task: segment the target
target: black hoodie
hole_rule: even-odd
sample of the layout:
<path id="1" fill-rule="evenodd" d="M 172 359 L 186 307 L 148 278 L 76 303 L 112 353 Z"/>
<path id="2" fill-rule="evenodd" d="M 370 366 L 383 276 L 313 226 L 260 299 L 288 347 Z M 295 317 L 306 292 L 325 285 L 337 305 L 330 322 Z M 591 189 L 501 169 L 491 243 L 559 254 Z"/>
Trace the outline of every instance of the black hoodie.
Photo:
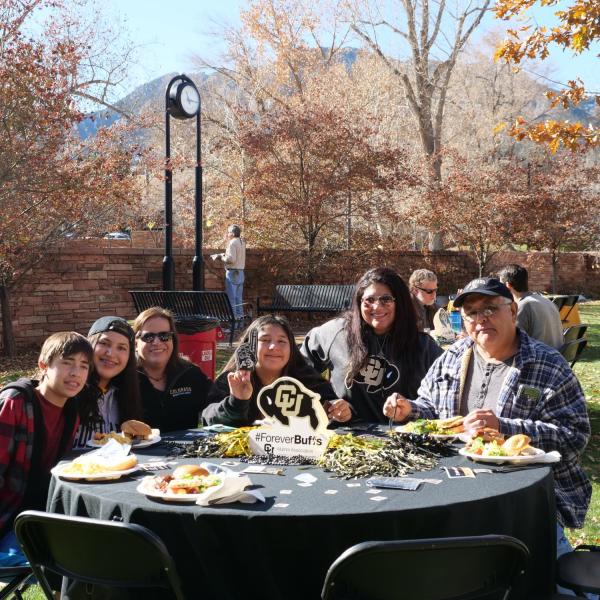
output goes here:
<path id="1" fill-rule="evenodd" d="M 415 398 L 420 382 L 436 358 L 442 354 L 442 350 L 428 334 L 419 333 L 416 361 L 416 372 L 401 377 L 400 362 L 389 359 L 389 345 L 383 336 L 377 336 L 371 331 L 367 331 L 367 338 L 369 353 L 367 364 L 351 382 L 346 381 L 350 359 L 347 338 L 344 328 L 345 322 L 344 318 L 337 318 L 309 331 L 300 350 L 306 360 L 320 372 L 329 370 L 331 384 L 338 397 L 347 400 L 352 406 L 355 418 L 367 422 L 387 422 L 383 412 L 383 405 L 388 396 L 397 392 L 408 398 Z"/>

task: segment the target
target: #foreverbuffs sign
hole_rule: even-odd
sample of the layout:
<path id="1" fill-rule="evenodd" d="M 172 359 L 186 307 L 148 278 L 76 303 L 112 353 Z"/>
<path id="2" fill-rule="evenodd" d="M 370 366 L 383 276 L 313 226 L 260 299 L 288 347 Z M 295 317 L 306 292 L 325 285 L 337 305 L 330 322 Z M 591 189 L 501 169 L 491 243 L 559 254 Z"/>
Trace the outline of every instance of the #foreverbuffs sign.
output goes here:
<path id="1" fill-rule="evenodd" d="M 257 398 L 258 408 L 269 423 L 249 433 L 250 448 L 254 454 L 263 455 L 268 454 L 286 456 L 303 456 L 311 458 L 317 458 L 325 453 L 331 432 L 327 431 L 328 418 L 320 402 L 320 395 L 308 389 L 299 381 L 290 377 L 281 377 L 261 390 Z"/>

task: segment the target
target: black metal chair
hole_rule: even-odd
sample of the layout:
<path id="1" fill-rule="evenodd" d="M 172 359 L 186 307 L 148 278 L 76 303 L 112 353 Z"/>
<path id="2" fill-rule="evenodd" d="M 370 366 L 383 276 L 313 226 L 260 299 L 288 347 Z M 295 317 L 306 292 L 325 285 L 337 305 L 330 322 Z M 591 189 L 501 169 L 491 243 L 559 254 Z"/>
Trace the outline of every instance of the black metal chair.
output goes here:
<path id="1" fill-rule="evenodd" d="M 15 532 L 18 540 L 31 565 L 32 570 L 48 600 L 53 600 L 53 594 L 43 568 L 74 581 L 106 587 L 136 591 L 162 588 L 160 598 L 185 599 L 175 565 L 164 544 L 153 532 L 139 525 L 60 515 L 36 511 L 26 511 L 17 516 L 15 523 Z"/>
<path id="2" fill-rule="evenodd" d="M 576 363 L 587 344 L 587 339 L 583 338 L 577 339 L 564 343 L 559 350 L 567 362 L 569 362 L 571 367 Z"/>
<path id="3" fill-rule="evenodd" d="M 16 566 L 0 567 L 0 582 L 7 584 L 0 591 L 0 600 L 8 598 L 12 595 L 19 600 L 23 599 L 21 592 L 26 585 L 27 579 L 32 576 L 32 570 L 30 566 L 26 565 L 24 566 Z"/>
<path id="4" fill-rule="evenodd" d="M 580 545 L 571 552 L 564 554 L 557 559 L 557 581 L 559 585 L 572 590 L 581 597 L 585 597 L 585 592 L 596 593 L 600 593 L 600 547 L 592 545 Z"/>
<path id="5" fill-rule="evenodd" d="M 563 344 L 574 340 L 583 338 L 587 330 L 588 326 L 587 324 L 578 324 L 567 327 L 563 331 Z"/>
<path id="6" fill-rule="evenodd" d="M 525 571 L 529 558 L 529 551 L 521 541 L 508 536 L 487 535 L 483 536 L 397 541 L 376 541 L 357 544 L 344 552 L 329 568 L 322 592 L 322 600 L 416 600 L 447 600 L 506 599 L 516 578 Z"/>

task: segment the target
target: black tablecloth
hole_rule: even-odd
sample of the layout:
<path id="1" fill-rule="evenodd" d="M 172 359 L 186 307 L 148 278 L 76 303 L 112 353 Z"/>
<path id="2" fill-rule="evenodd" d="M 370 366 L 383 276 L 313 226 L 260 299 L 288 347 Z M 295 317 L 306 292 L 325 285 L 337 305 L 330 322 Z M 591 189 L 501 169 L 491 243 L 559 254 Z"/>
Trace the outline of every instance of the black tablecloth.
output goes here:
<path id="1" fill-rule="evenodd" d="M 328 566 L 346 549 L 362 541 L 492 534 L 507 534 L 522 540 L 530 550 L 532 558 L 527 574 L 511 597 L 529 600 L 538 594 L 553 591 L 556 522 L 552 474 L 548 467 L 504 473 L 478 474 L 476 478 L 448 479 L 440 468 L 414 477 L 443 479 L 441 484 L 426 483 L 417 491 L 381 490 L 379 494 L 384 500 L 376 501 L 363 480 L 346 481 L 332 478 L 318 468 L 286 467 L 284 476 L 251 474 L 252 482 L 261 488 L 267 502 L 250 505 L 236 504 L 206 507 L 153 500 L 135 492 L 139 481 L 146 473 L 141 472 L 117 481 L 103 482 L 70 482 L 53 478 L 49 492 L 48 511 L 106 519 L 118 518 L 148 527 L 161 537 L 174 558 L 188 597 L 217 598 L 318 599 Z M 137 451 L 141 463 L 166 453 L 166 448 L 160 445 Z M 441 460 L 440 465 L 463 465 L 484 467 L 458 456 Z M 318 478 L 311 487 L 302 487 L 294 477 L 301 473 L 309 473 Z M 179 458 L 177 464 L 198 462 L 202 460 Z M 398 567 L 399 586 L 405 576 Z M 233 470 L 241 470 L 247 466 L 242 463 Z"/>

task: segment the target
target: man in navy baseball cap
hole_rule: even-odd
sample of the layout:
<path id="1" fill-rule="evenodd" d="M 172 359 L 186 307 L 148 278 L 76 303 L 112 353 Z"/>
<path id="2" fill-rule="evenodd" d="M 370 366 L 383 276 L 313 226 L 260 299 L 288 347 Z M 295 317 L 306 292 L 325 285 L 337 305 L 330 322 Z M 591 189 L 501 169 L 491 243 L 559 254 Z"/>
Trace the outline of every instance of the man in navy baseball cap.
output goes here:
<path id="1" fill-rule="evenodd" d="M 453 306 L 460 308 L 469 294 L 478 294 L 490 296 L 500 296 L 512 300 L 514 299 L 509 289 L 502 283 L 498 279 L 489 277 L 490 278 L 478 278 L 469 282 L 457 296 L 453 302 Z"/>
<path id="2" fill-rule="evenodd" d="M 585 398 L 578 380 L 567 362 L 556 350 L 534 339 L 517 326 L 517 306 L 509 289 L 496 278 L 478 278 L 468 283 L 454 301 L 454 306 L 460 307 L 466 337 L 459 340 L 434 362 L 422 382 L 416 399 L 407 399 L 396 393 L 386 399 L 383 409 L 384 415 L 397 421 L 440 418 L 444 419 L 462 415 L 464 428 L 474 434 L 486 428 L 497 430 L 505 436 L 522 435 L 529 445 L 547 452 L 559 451 L 562 459 L 553 466 L 557 513 L 557 548 L 559 554 L 570 549 L 562 528 L 582 527 L 591 496 L 591 484 L 579 460 L 591 433 Z"/>

